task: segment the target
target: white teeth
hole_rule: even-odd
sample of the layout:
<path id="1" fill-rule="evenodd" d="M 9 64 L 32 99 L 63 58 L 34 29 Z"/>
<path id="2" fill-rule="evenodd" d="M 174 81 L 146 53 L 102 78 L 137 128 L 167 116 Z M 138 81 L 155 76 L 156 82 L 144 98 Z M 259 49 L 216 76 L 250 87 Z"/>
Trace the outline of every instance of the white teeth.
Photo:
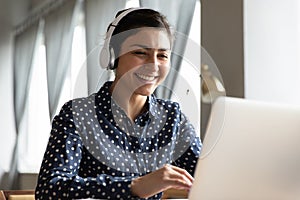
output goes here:
<path id="1" fill-rule="evenodd" d="M 150 81 L 154 80 L 156 78 L 153 76 L 148 76 L 141 74 L 137 74 L 137 76 L 145 80 Z"/>

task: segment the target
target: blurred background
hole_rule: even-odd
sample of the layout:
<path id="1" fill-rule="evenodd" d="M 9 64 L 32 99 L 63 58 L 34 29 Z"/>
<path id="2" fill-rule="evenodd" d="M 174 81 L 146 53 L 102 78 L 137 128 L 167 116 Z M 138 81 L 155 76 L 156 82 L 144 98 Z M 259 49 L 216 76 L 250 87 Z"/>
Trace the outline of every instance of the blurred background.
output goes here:
<path id="1" fill-rule="evenodd" d="M 98 64 L 97 56 L 103 42 L 107 26 L 113 19 L 116 12 L 123 8 L 144 6 L 159 10 L 166 15 L 172 25 L 183 37 L 179 37 L 176 46 L 176 54 L 172 56 L 172 65 L 174 72 L 167 79 L 164 88 L 160 88 L 157 93 L 158 97 L 174 99 L 181 103 L 184 111 L 190 118 L 203 139 L 211 104 L 214 98 L 211 94 L 207 100 L 201 93 L 204 84 L 210 84 L 200 79 L 201 68 L 211 70 L 212 64 L 201 58 L 201 47 L 206 51 L 218 71 L 218 78 L 226 91 L 226 95 L 230 96 L 296 105 L 300 105 L 300 2 L 296 0 L 181 0 L 66 0 L 0 0 L 0 128 L 0 189 L 34 189 L 37 175 L 47 143 L 51 127 L 51 119 L 57 114 L 63 103 L 70 99 L 88 95 L 96 91 L 104 80 L 110 79 L 112 74 L 101 69 Z"/>

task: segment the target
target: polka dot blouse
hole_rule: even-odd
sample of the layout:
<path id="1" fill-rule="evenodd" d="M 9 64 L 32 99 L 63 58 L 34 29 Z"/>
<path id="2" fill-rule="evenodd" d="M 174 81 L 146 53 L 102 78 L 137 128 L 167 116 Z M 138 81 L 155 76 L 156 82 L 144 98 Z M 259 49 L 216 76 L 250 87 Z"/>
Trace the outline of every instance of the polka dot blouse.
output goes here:
<path id="1" fill-rule="evenodd" d="M 201 147 L 201 142 L 190 122 L 181 111 L 178 103 L 159 99 L 152 95 L 147 98 L 147 109 L 132 122 L 109 94 L 109 89 L 112 82 L 106 82 L 99 91 L 86 98 L 75 99 L 66 103 L 62 108 L 60 112 L 53 120 L 51 133 L 38 178 L 38 182 L 35 193 L 36 199 L 82 199 L 86 198 L 101 199 L 139 199 L 131 194 L 131 181 L 135 178 L 144 175 L 160 168 L 166 164 L 171 164 L 185 169 L 193 175 Z M 161 199 L 161 192 L 148 199 Z"/>

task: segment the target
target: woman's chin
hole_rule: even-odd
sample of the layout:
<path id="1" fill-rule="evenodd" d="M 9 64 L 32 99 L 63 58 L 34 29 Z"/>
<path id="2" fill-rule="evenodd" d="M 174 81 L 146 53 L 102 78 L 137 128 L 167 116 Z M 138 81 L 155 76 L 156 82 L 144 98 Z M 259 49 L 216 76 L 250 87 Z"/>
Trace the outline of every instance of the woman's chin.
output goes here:
<path id="1" fill-rule="evenodd" d="M 151 85 L 152 86 L 147 85 L 143 85 L 145 86 L 142 86 L 135 90 L 135 93 L 143 96 L 149 96 L 154 92 L 155 88 Z"/>

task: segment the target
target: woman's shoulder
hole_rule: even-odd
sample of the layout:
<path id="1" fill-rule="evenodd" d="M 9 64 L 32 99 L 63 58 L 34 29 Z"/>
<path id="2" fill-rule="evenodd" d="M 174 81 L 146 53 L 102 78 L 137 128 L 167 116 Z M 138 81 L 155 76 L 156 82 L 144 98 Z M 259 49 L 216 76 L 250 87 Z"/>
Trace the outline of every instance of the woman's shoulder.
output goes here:
<path id="1" fill-rule="evenodd" d="M 99 90 L 99 91 L 93 93 L 85 97 L 74 98 L 74 99 L 68 101 L 63 105 L 62 109 L 65 108 L 77 108 L 81 109 L 93 107 L 95 106 L 96 98 L 104 97 L 108 97 L 109 96 L 108 92 L 109 90 L 109 86 L 110 86 L 112 82 L 110 81 L 106 81 L 108 82 L 105 82 Z"/>
<path id="2" fill-rule="evenodd" d="M 82 111 L 88 109 L 94 108 L 95 102 L 95 93 L 92 94 L 86 97 L 75 98 L 68 101 L 61 107 L 60 114 L 68 112 L 75 112 Z"/>

